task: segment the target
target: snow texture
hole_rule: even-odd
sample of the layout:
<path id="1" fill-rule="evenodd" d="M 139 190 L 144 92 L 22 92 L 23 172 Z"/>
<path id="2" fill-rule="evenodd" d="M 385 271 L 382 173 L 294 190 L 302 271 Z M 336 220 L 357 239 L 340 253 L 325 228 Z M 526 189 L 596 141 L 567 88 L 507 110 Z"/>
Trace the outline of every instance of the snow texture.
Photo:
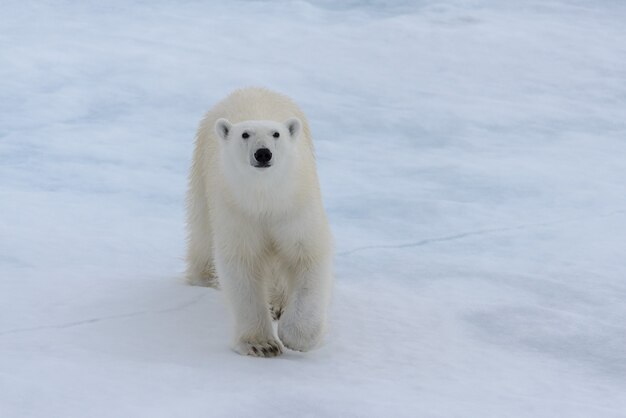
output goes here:
<path id="1" fill-rule="evenodd" d="M 626 41 L 626 3 L 619 1 L 564 0 L 320 1 L 151 2 L 41 1 L 3 0 L 0 16 L 0 417 L 71 417 L 174 416 L 613 417 L 626 416 Z M 290 352 L 274 360 L 239 357 L 228 348 L 231 322 L 219 291 L 184 285 L 184 196 L 195 128 L 204 112 L 234 88 L 250 85 L 265 86 L 291 95 L 308 114 L 315 139 L 323 194 L 336 239 L 336 283 L 330 331 L 322 348 L 306 354 Z"/>

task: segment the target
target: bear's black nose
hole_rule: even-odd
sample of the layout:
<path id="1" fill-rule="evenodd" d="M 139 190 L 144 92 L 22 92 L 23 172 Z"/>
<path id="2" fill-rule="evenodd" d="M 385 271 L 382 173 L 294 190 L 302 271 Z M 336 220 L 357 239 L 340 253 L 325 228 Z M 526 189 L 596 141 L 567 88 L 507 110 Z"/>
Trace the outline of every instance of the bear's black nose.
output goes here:
<path id="1" fill-rule="evenodd" d="M 272 154 L 270 150 L 266 148 L 260 148 L 254 153 L 254 157 L 260 164 L 265 165 L 271 160 L 272 156 Z"/>

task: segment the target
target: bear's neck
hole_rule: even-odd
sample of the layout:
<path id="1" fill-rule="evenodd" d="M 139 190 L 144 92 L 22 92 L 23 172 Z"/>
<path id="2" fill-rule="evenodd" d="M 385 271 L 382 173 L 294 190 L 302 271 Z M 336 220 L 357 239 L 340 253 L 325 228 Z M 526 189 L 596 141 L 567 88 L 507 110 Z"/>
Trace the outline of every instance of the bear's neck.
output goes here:
<path id="1" fill-rule="evenodd" d="M 240 183 L 235 181 L 230 182 L 227 193 L 233 210 L 239 210 L 250 216 L 257 217 L 281 217 L 286 215 L 290 212 L 297 211 L 306 199 L 306 195 L 309 191 L 303 183 L 302 176 L 268 176 L 266 177 L 256 178 L 251 181 Z M 234 183 L 239 183 L 236 187 Z"/>

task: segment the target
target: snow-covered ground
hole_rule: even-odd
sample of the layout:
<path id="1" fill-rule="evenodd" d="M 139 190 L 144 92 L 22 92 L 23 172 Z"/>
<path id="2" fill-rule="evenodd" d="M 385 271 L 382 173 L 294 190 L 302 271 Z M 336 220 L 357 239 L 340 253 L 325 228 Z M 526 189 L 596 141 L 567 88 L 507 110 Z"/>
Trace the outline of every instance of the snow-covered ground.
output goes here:
<path id="1" fill-rule="evenodd" d="M 431 417 L 626 417 L 626 3 L 608 0 L 537 1 L 455 0 L 387 1 L 85 2 L 3 0 L 0 15 L 0 417 L 348 416 Z M 323 193 L 336 240 L 336 286 L 330 332 L 322 348 L 306 354 L 289 352 L 275 360 L 240 357 L 228 349 L 230 321 L 219 291 L 186 286 L 182 280 L 184 248 L 184 194 L 194 132 L 203 112 L 232 89 L 249 85 L 267 86 L 292 96 L 307 111 L 315 138 Z"/>

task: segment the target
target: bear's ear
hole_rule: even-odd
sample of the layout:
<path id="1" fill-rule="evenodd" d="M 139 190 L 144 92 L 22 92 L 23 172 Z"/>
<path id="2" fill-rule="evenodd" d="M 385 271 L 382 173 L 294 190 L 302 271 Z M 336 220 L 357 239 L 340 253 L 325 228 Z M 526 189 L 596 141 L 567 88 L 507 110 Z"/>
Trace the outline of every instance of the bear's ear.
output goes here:
<path id="1" fill-rule="evenodd" d="M 290 134 L 292 139 L 297 139 L 301 132 L 302 126 L 301 121 L 297 118 L 290 118 L 285 122 L 285 126 L 286 126 Z"/>
<path id="2" fill-rule="evenodd" d="M 215 126 L 215 131 L 218 137 L 219 137 L 224 140 L 226 140 L 231 130 L 232 126 L 232 125 L 227 119 L 221 118 L 216 121 Z"/>

